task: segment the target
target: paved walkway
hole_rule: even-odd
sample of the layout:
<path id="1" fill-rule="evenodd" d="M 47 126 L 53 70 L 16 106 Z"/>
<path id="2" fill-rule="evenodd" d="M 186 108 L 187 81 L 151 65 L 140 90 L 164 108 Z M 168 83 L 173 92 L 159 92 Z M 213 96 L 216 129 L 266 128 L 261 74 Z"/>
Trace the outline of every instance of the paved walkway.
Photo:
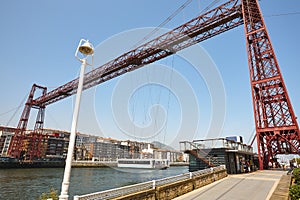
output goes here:
<path id="1" fill-rule="evenodd" d="M 263 170 L 261 171 L 253 172 L 253 173 L 234 175 L 230 175 L 223 179 L 193 191 L 177 198 L 174 199 L 179 200 L 196 200 L 200 199 L 207 200 L 205 199 L 214 200 L 262 200 L 269 199 L 274 191 L 280 179 L 286 172 L 280 171 Z"/>

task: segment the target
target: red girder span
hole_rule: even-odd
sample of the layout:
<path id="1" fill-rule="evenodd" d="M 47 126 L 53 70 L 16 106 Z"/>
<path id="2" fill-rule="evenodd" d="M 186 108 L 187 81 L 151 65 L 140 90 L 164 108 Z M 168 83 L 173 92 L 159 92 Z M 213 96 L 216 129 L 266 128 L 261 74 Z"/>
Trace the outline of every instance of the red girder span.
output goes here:
<path id="1" fill-rule="evenodd" d="M 231 29 L 240 25 L 243 23 L 241 9 L 241 5 L 237 5 L 237 0 L 232 0 L 200 16 L 195 18 L 184 24 L 150 41 L 136 48 L 97 68 L 90 72 L 85 74 L 84 89 L 87 89 L 94 86 L 130 71 L 132 71 L 150 63 L 154 62 L 177 52 L 185 48 Z M 72 95 L 76 93 L 78 84 L 78 79 L 75 79 L 61 86 L 34 100 L 34 105 L 41 105 L 45 106 Z"/>

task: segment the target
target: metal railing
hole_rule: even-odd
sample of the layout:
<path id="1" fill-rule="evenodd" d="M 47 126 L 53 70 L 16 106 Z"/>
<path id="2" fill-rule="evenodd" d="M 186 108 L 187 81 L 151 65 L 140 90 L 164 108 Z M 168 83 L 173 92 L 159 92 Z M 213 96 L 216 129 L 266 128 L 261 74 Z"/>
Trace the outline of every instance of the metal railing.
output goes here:
<path id="1" fill-rule="evenodd" d="M 122 196 L 129 194 L 134 193 L 145 190 L 153 189 L 153 181 L 150 181 L 142 183 L 126 186 L 114 189 L 107 190 L 99 192 L 83 195 L 78 196 L 74 196 L 74 200 L 96 200 L 109 199 L 117 197 Z"/>
<path id="2" fill-rule="evenodd" d="M 172 183 L 179 181 L 190 179 L 190 173 L 186 173 L 184 174 L 183 174 L 175 176 L 165 178 L 161 179 L 155 181 L 155 187 L 158 186 L 166 185 Z"/>
<path id="3" fill-rule="evenodd" d="M 195 149 L 203 149 L 222 148 L 227 148 L 230 150 L 237 150 L 242 152 L 253 153 L 253 147 L 252 147 L 248 145 L 237 142 L 223 138 L 216 138 L 214 139 L 196 140 L 192 142 L 188 141 L 184 141 L 180 142 L 180 150 L 183 151 Z"/>
<path id="4" fill-rule="evenodd" d="M 212 168 L 182 174 L 157 180 L 150 181 L 142 183 L 127 186 L 98 192 L 84 195 L 80 195 L 74 196 L 74 200 L 97 200 L 110 199 L 130 194 L 147 190 L 154 189 L 159 186 L 161 186 L 177 182 L 177 181 L 181 181 L 191 179 L 198 176 L 215 172 L 220 171 L 225 169 L 225 166 L 220 166 Z"/>

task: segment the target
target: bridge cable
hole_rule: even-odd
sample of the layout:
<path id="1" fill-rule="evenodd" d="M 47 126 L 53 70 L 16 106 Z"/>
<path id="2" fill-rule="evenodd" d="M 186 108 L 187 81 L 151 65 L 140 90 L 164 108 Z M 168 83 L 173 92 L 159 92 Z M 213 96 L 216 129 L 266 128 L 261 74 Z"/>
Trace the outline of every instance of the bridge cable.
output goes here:
<path id="1" fill-rule="evenodd" d="M 295 15 L 299 15 L 300 13 L 300 11 L 295 12 L 285 13 L 274 14 L 262 16 L 265 17 L 277 17 L 284 16 Z"/>
<path id="2" fill-rule="evenodd" d="M 8 121 L 7 120 L 6 126 L 8 126 L 16 115 L 20 110 L 21 106 L 22 108 L 24 104 L 26 100 L 26 99 L 29 94 L 26 94 L 23 99 L 20 103 L 19 106 L 9 110 L 10 111 L 8 111 L 4 113 L 0 114 L 0 116 L 8 113 L 14 110 L 15 110 L 15 111 Z"/>
<path id="3" fill-rule="evenodd" d="M 254 141 L 256 138 L 256 128 L 254 128 L 252 132 L 252 134 L 250 138 L 249 139 L 247 145 L 248 143 L 251 147 L 253 145 Z M 250 144 L 250 142 L 251 142 L 251 143 Z"/>
<path id="4" fill-rule="evenodd" d="M 214 0 L 213 2 L 209 4 L 206 8 L 201 11 L 200 11 L 199 15 L 200 15 L 210 10 L 211 10 L 211 8 L 217 4 L 217 3 L 221 1 L 219 0 Z"/>
<path id="5" fill-rule="evenodd" d="M 165 20 L 160 24 L 153 30 L 144 37 L 133 46 L 133 48 L 135 48 L 139 46 L 139 45 L 143 43 L 156 33 L 164 26 L 169 22 L 178 14 L 187 6 L 192 2 L 192 0 L 188 0 L 176 10 Z"/>
<path id="6" fill-rule="evenodd" d="M 172 67 L 172 70 L 170 75 L 170 79 L 168 93 L 167 109 L 167 118 L 165 126 L 165 133 L 163 137 L 163 143 L 165 144 L 166 135 L 167 133 L 168 123 L 168 119 L 170 107 L 170 99 L 171 95 L 172 83 L 173 79 L 174 67 L 174 56 L 173 54 L 171 63 Z"/>

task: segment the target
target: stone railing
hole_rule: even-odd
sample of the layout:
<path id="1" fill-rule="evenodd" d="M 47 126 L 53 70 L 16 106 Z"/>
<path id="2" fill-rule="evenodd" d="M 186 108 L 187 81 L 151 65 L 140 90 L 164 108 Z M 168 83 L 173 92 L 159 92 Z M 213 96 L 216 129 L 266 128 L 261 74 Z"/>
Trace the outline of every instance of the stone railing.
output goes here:
<path id="1" fill-rule="evenodd" d="M 139 199 L 150 199 L 156 200 L 171 199 L 184 194 L 208 184 L 221 179 L 227 176 L 226 170 L 224 166 L 221 166 L 213 168 L 187 173 L 180 175 L 165 178 L 127 186 L 109 190 L 78 196 L 74 196 L 74 200 L 83 200 L 118 199 L 122 200 Z"/>

